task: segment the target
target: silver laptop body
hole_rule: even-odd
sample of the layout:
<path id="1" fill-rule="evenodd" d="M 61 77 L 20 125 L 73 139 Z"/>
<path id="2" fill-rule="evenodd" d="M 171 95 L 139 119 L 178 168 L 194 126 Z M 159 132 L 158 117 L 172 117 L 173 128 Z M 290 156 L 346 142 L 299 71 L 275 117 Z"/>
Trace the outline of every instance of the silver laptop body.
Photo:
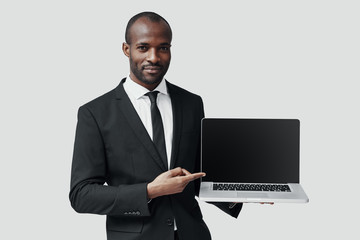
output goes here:
<path id="1" fill-rule="evenodd" d="M 229 202 L 270 202 L 305 203 L 310 201 L 299 183 L 299 168 L 300 122 L 296 119 L 239 119 L 205 118 L 202 121 L 201 146 L 201 171 L 207 174 L 201 181 L 199 198 L 204 201 Z"/>

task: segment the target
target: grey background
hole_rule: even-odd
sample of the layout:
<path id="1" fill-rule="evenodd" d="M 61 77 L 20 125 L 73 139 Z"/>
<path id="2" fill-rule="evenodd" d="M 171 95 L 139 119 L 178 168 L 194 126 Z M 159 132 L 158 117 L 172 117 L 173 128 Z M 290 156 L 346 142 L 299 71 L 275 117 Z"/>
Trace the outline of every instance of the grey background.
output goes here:
<path id="1" fill-rule="evenodd" d="M 114 88 L 128 72 L 128 62 L 121 50 L 125 26 L 130 17 L 143 10 L 153 10 L 164 16 L 171 24 L 174 34 L 171 65 L 166 79 L 202 96 L 207 117 L 248 117 L 299 118 L 301 122 L 301 182 L 310 198 L 309 204 L 276 204 L 274 206 L 246 203 L 238 219 L 231 218 L 211 205 L 200 203 L 206 221 L 214 239 L 313 239 L 356 239 L 359 235 L 356 222 L 359 212 L 358 170 L 359 152 L 359 66 L 360 60 L 359 5 L 357 1 L 177 1 L 42 1 L 0 1 L 0 99 L 1 179 L 0 216 L 2 224 L 0 239 L 105 239 L 105 216 L 76 214 L 71 208 L 68 199 L 72 152 L 78 106 Z"/>

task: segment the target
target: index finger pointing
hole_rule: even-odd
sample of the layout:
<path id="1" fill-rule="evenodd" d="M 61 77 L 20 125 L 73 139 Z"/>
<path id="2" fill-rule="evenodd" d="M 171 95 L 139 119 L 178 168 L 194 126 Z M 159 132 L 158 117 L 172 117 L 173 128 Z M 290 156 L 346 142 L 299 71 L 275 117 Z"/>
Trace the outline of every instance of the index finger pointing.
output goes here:
<path id="1" fill-rule="evenodd" d="M 191 173 L 185 169 L 183 167 L 182 170 L 185 175 L 191 175 Z"/>
<path id="2" fill-rule="evenodd" d="M 185 177 L 188 181 L 192 181 L 197 179 L 201 177 L 204 177 L 206 174 L 202 172 L 198 172 L 200 173 L 195 173 L 187 175 Z"/>

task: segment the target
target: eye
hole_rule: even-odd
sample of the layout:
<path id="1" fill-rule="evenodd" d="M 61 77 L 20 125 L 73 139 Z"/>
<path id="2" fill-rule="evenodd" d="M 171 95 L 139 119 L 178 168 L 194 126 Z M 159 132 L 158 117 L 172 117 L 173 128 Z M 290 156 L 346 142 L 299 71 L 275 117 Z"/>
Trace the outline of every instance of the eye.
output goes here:
<path id="1" fill-rule="evenodd" d="M 147 49 L 147 47 L 145 46 L 138 46 L 137 49 L 141 51 L 146 51 Z"/>
<path id="2" fill-rule="evenodd" d="M 163 51 L 169 51 L 170 49 L 170 47 L 166 46 L 160 47 L 160 50 Z"/>

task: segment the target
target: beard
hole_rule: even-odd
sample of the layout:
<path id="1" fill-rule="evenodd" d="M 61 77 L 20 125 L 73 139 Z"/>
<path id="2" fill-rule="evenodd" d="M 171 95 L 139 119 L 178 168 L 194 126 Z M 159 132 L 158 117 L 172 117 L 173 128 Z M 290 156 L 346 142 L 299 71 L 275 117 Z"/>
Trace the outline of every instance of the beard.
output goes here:
<path id="1" fill-rule="evenodd" d="M 130 55 L 130 67 L 131 71 L 139 81 L 140 81 L 147 85 L 151 85 L 156 84 L 161 82 L 168 69 L 169 65 L 165 66 L 161 65 L 157 63 L 156 64 L 152 64 L 150 63 L 144 66 L 138 66 L 132 59 Z M 145 76 L 144 72 L 143 72 L 146 66 L 155 66 L 160 68 L 160 69 L 159 73 L 153 75 Z"/>

